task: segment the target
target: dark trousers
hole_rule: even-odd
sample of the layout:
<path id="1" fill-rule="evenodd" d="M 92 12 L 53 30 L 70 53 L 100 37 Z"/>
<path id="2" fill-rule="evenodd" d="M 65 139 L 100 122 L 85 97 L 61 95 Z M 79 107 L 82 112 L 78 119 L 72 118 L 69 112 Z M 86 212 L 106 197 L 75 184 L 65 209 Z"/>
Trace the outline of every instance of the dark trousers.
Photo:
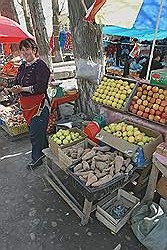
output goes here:
<path id="1" fill-rule="evenodd" d="M 32 160 L 35 161 L 39 159 L 43 154 L 42 151 L 43 149 L 48 147 L 47 130 L 49 116 L 49 112 L 48 107 L 45 107 L 41 113 L 41 115 L 36 117 L 32 118 L 29 128 L 29 133 L 30 139 L 32 146 Z"/>

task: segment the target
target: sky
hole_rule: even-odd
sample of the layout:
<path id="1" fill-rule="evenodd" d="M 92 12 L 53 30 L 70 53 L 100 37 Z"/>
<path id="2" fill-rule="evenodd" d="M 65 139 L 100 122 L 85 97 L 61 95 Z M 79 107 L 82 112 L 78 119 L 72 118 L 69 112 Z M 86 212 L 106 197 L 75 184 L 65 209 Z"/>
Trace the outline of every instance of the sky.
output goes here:
<path id="1" fill-rule="evenodd" d="M 51 0 L 40 0 L 42 1 L 42 5 L 44 14 L 46 21 L 46 25 L 48 36 L 50 37 L 52 33 L 52 9 Z M 21 7 L 18 2 L 21 2 L 17 0 L 14 0 L 15 4 L 16 10 L 18 14 L 21 26 L 26 29 L 26 26 L 24 18 L 24 14 Z M 60 6 L 62 6 L 62 3 L 65 1 L 64 8 L 63 12 L 62 12 L 63 14 L 68 12 L 68 5 L 67 0 L 60 0 L 59 1 Z"/>

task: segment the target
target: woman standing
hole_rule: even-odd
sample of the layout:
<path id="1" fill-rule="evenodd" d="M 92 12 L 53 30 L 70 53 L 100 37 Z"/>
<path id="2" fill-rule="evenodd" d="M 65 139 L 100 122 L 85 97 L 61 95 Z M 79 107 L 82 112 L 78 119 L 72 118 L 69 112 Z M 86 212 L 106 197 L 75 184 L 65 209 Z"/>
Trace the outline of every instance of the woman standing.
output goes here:
<path id="1" fill-rule="evenodd" d="M 27 122 L 29 126 L 29 133 L 30 139 L 32 146 L 32 161 L 28 165 L 28 169 L 33 169 L 36 167 L 41 165 L 43 156 L 42 150 L 48 146 L 47 134 L 46 134 L 48 122 L 49 114 L 49 104 L 47 96 L 47 91 L 48 83 L 50 75 L 50 71 L 45 62 L 38 57 L 38 47 L 34 40 L 28 38 L 20 42 L 19 48 L 23 58 L 24 58 L 25 62 L 23 62 L 19 68 L 15 81 L 15 86 L 10 89 L 13 93 L 17 94 L 20 93 L 20 105 L 23 112 L 24 117 Z"/>

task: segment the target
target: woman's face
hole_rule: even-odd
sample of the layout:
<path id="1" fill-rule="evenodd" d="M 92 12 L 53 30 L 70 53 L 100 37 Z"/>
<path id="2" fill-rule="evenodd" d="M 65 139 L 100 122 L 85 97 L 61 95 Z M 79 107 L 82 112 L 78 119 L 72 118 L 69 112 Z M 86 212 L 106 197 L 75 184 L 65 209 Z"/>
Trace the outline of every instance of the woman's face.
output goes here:
<path id="1" fill-rule="evenodd" d="M 30 47 L 25 48 L 27 47 L 22 47 L 20 52 L 21 52 L 22 57 L 28 62 L 29 62 L 33 61 L 36 57 L 36 50 L 34 50 Z"/>

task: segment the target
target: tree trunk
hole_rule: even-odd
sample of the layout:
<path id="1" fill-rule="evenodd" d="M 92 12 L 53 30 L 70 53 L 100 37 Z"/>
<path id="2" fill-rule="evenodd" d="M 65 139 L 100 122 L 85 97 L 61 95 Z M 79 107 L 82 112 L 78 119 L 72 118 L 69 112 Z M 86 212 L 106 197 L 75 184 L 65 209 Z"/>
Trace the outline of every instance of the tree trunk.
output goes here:
<path id="1" fill-rule="evenodd" d="M 49 46 L 48 37 L 45 25 L 45 20 L 42 7 L 41 0 L 28 0 L 27 2 L 29 6 L 32 19 L 33 27 L 35 34 L 36 40 L 38 44 L 39 48 L 39 52 L 41 57 L 47 64 L 51 69 L 52 71 L 52 66 L 50 50 Z"/>
<path id="2" fill-rule="evenodd" d="M 89 8 L 94 1 L 95 0 L 85 0 L 85 6 L 83 4 L 82 1 L 78 1 L 68 0 L 69 12 L 73 41 L 74 49 L 74 55 L 77 59 L 82 58 L 86 58 L 91 57 L 93 61 L 98 62 L 102 60 L 102 36 L 100 26 L 83 21 L 85 14 L 85 7 Z M 92 102 L 91 97 L 97 86 L 97 84 L 89 82 L 85 80 L 79 80 L 77 81 L 80 94 L 81 112 L 86 113 L 91 119 L 94 112 L 99 113 L 99 105 L 96 105 Z"/>
<path id="3" fill-rule="evenodd" d="M 52 57 L 53 62 L 62 62 L 63 60 L 61 51 L 59 43 L 59 28 L 60 30 L 59 25 L 59 7 L 58 0 L 52 0 L 53 19 L 53 42 L 54 46 L 53 53 L 53 59 Z"/>
<path id="4" fill-rule="evenodd" d="M 19 22 L 19 21 L 17 13 L 15 8 L 14 1 L 12 0 L 0 0 L 0 14 L 3 16 L 5 16 L 17 22 L 18 24 Z"/>
<path id="5" fill-rule="evenodd" d="M 32 21 L 31 18 L 30 11 L 27 4 L 27 0 L 22 0 L 21 2 L 21 6 L 22 4 L 25 19 L 26 25 L 28 32 L 32 34 L 33 35 Z"/>

